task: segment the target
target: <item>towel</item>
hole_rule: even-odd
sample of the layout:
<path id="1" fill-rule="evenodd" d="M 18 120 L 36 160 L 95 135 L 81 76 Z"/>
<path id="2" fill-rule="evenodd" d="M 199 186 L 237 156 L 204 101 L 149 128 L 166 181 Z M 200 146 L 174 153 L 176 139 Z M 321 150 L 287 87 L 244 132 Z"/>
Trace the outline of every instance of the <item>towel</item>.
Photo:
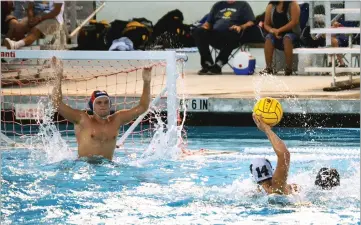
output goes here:
<path id="1" fill-rule="evenodd" d="M 133 43 L 129 38 L 125 37 L 121 37 L 123 38 L 116 39 L 113 41 L 111 47 L 110 46 L 109 51 L 116 51 L 114 50 L 121 51 L 129 51 L 134 50 L 133 45 Z"/>

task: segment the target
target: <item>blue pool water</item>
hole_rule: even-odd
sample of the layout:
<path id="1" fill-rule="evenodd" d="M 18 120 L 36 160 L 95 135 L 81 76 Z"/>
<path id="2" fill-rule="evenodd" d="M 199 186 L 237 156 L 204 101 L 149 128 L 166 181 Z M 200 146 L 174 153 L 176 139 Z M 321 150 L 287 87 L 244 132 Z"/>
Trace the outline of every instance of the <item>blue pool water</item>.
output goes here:
<path id="1" fill-rule="evenodd" d="M 234 154 L 217 154 L 205 156 L 192 156 L 176 159 L 162 158 L 139 161 L 140 151 L 128 149 L 128 153 L 136 153 L 136 158 L 129 157 L 122 151 L 116 151 L 113 162 L 101 159 L 95 159 L 91 162 L 84 160 L 75 160 L 76 152 L 57 152 L 57 160 L 48 161 L 50 152 L 23 149 L 1 150 L 1 224 L 360 224 L 360 129 L 276 129 L 277 134 L 284 139 L 291 152 L 291 167 L 288 183 L 296 183 L 302 186 L 301 203 L 310 202 L 312 205 L 288 205 L 270 204 L 267 197 L 256 193 L 256 185 L 252 182 L 249 171 L 249 164 L 252 157 L 267 156 L 275 167 L 276 159 L 264 134 L 253 128 L 207 127 L 187 127 L 190 149 L 208 148 L 217 151 L 230 151 Z M 317 171 L 323 166 L 332 166 L 341 173 L 341 186 L 329 191 L 318 190 L 313 184 Z"/>

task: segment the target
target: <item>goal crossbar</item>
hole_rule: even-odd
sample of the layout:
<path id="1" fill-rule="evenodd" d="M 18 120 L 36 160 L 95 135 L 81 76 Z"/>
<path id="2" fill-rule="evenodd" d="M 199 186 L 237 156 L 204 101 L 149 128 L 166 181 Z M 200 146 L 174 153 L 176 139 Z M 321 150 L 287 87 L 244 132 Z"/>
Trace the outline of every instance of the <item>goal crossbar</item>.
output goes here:
<path id="1" fill-rule="evenodd" d="M 8 50 L 1 50 L 1 58 L 10 58 L 33 59 L 49 59 L 54 56 L 60 59 L 67 60 L 130 60 L 165 60 L 173 58 L 184 59 L 186 55 L 177 53 L 174 51 L 90 51 L 58 50 Z"/>

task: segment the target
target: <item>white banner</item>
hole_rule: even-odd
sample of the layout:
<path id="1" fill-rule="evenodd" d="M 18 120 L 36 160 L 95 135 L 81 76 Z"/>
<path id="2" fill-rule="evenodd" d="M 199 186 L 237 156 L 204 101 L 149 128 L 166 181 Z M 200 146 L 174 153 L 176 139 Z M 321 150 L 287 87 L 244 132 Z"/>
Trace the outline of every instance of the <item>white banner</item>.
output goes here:
<path id="1" fill-rule="evenodd" d="M 44 107 L 43 105 L 33 104 L 15 104 L 15 115 L 16 119 L 20 119 L 18 120 L 25 119 L 42 120 L 44 115 Z"/>

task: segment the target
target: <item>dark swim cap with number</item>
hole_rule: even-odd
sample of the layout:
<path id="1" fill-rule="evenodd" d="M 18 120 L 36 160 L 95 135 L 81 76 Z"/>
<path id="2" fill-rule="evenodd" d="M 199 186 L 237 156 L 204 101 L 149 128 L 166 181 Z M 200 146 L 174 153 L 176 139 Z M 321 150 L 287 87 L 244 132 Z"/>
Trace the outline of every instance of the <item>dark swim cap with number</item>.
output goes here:
<path id="1" fill-rule="evenodd" d="M 273 174 L 273 169 L 271 164 L 270 161 L 264 158 L 258 158 L 253 160 L 250 166 L 250 171 L 253 176 L 254 180 L 258 183 L 272 178 Z"/>
<path id="2" fill-rule="evenodd" d="M 315 185 L 319 186 L 323 189 L 329 190 L 330 189 L 336 186 L 339 186 L 340 184 L 340 176 L 337 170 L 335 169 L 333 169 L 324 167 L 322 168 L 321 168 L 316 177 L 315 184 Z"/>

